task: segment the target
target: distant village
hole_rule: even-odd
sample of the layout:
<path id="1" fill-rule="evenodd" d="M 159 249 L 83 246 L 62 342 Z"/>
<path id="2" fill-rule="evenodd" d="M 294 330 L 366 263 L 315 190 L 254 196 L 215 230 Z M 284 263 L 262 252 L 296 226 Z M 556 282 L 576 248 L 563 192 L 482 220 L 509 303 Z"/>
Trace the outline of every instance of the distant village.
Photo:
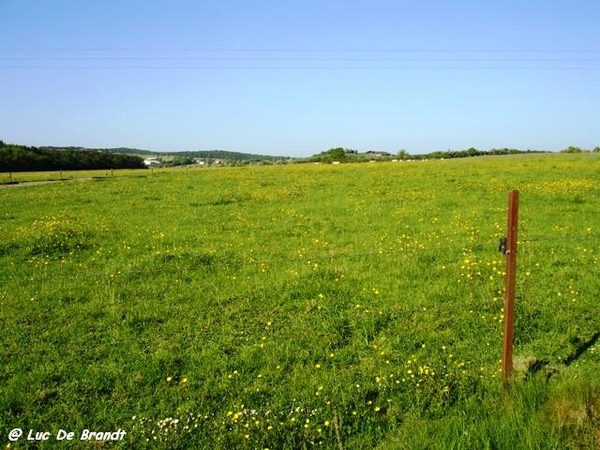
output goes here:
<path id="1" fill-rule="evenodd" d="M 223 165 L 228 161 L 222 158 L 191 158 L 183 164 L 174 164 L 177 165 L 184 165 L 195 164 L 200 166 Z M 145 158 L 143 162 L 148 167 L 158 167 L 166 165 L 173 165 L 173 158 L 169 157 L 164 157 L 166 158 L 155 156 L 157 157 L 149 157 Z"/>
<path id="2" fill-rule="evenodd" d="M 338 164 L 342 162 L 350 162 L 384 160 L 397 160 L 398 156 L 387 152 L 374 150 L 363 152 L 359 152 L 355 150 L 344 149 L 339 153 L 329 151 L 306 158 L 281 158 L 277 159 L 273 158 L 265 159 L 260 158 L 239 160 L 234 158 L 202 157 L 190 157 L 174 156 L 169 154 L 149 156 L 144 159 L 144 165 L 149 168 L 156 167 L 191 165 L 204 166 L 204 167 L 246 164 L 277 164 L 300 163 L 329 163 Z"/>

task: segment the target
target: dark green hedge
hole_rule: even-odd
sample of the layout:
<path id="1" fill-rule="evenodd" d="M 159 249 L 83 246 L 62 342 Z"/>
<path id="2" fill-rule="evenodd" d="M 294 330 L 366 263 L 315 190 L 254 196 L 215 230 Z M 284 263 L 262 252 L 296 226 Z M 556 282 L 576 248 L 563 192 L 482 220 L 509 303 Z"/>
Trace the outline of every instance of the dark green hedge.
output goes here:
<path id="1" fill-rule="evenodd" d="M 57 150 L 9 144 L 0 141 L 0 172 L 46 171 L 63 170 L 129 169 L 141 169 L 146 168 L 141 157 L 100 151 L 84 150 Z"/>

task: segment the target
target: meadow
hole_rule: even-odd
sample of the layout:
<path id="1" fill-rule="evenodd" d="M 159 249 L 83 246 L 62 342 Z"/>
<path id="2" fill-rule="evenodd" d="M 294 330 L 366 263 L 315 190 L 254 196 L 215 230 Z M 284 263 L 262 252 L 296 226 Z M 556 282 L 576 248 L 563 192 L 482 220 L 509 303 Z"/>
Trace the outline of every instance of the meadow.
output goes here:
<path id="1" fill-rule="evenodd" d="M 85 173 L 82 181 L 0 187 L 0 444 L 5 448 L 310 449 L 592 449 L 600 447 L 600 311 L 598 303 L 600 288 L 600 157 L 596 154 L 546 154 L 369 164 L 261 166 Z M 508 386 L 503 386 L 500 372 L 505 256 L 498 252 L 498 239 L 506 234 L 507 193 L 514 188 L 521 192 L 515 335 L 515 374 Z M 57 433 L 59 429 L 77 432 L 73 441 L 8 441 L 9 432 L 16 428 Z M 83 442 L 76 437 L 83 429 L 127 432 L 121 441 Z M 44 179 L 42 175 L 17 174 L 24 180 Z"/>

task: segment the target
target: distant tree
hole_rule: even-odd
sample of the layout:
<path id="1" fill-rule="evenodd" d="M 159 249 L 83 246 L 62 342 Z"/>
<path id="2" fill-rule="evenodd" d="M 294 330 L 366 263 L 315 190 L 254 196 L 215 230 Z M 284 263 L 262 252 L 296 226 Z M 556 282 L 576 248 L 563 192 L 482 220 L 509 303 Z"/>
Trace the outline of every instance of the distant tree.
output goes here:
<path id="1" fill-rule="evenodd" d="M 397 152 L 397 156 L 398 158 L 403 160 L 407 159 L 411 159 L 411 155 L 404 149 L 402 149 Z"/>
<path id="2" fill-rule="evenodd" d="M 193 158 L 184 156 L 176 156 L 170 161 L 165 163 L 166 166 L 182 166 L 186 165 L 193 164 Z"/>
<path id="3" fill-rule="evenodd" d="M 569 147 L 563 150 L 561 150 L 561 153 L 581 153 L 584 151 L 580 148 L 575 146 L 569 146 Z"/>
<path id="4" fill-rule="evenodd" d="M 336 148 L 334 148 L 328 151 L 328 153 L 332 160 L 341 160 L 345 159 L 346 153 L 344 149 L 340 147 Z"/>
<path id="5" fill-rule="evenodd" d="M 473 156 L 479 156 L 481 153 L 476 148 L 472 147 L 468 149 L 467 149 L 465 153 L 467 154 L 465 155 L 470 157 Z"/>
<path id="6" fill-rule="evenodd" d="M 594 153 L 600 153 L 600 146 L 596 146 L 593 150 Z"/>
<path id="7" fill-rule="evenodd" d="M 344 148 L 340 147 L 332 148 L 320 154 L 317 159 L 322 162 L 326 163 L 330 163 L 334 161 L 346 161 L 347 157 L 347 154 Z"/>

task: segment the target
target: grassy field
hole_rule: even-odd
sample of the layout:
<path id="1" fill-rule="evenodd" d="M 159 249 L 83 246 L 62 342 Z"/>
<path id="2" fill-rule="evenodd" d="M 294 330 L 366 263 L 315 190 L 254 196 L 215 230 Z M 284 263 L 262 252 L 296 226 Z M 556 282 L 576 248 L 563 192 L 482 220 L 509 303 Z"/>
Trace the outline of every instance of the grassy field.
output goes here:
<path id="1" fill-rule="evenodd" d="M 596 154 L 568 155 L 558 154 L 351 165 L 305 165 L 81 174 L 86 181 L 0 187 L 0 444 L 7 448 L 326 449 L 592 449 L 600 447 L 600 307 L 600 158 Z M 514 380 L 503 390 L 500 375 L 503 308 L 504 256 L 498 252 L 498 239 L 505 235 L 507 194 L 511 188 L 521 191 Z M 127 432 L 123 440 L 94 442 L 80 440 L 83 430 Z M 51 433 L 46 441 L 26 440 L 29 430 Z M 56 441 L 59 429 L 76 432 L 73 440 Z M 26 433 L 17 442 L 8 441 L 9 432 L 18 427 Z"/>

